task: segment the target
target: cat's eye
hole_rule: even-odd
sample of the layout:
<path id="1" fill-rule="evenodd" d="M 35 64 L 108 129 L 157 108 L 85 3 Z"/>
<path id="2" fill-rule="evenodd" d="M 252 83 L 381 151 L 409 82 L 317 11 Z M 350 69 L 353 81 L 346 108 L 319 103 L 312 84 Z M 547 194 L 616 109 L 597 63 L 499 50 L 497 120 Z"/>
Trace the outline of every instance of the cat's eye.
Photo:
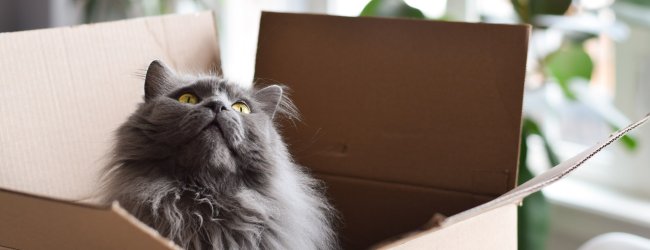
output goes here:
<path id="1" fill-rule="evenodd" d="M 182 94 L 178 99 L 178 101 L 182 103 L 195 104 L 198 102 L 198 98 L 194 95 L 189 93 L 184 93 L 186 94 Z"/>
<path id="2" fill-rule="evenodd" d="M 251 111 L 248 105 L 243 102 L 235 102 L 231 107 L 236 111 L 241 113 L 248 114 L 251 112 Z"/>

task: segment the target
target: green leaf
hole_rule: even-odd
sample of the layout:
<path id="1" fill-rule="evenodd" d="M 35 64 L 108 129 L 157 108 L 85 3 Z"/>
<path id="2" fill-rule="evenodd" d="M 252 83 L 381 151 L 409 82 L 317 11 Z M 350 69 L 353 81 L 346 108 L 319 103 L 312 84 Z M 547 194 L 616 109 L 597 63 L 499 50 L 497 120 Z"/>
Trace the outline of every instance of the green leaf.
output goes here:
<path id="1" fill-rule="evenodd" d="M 537 192 L 530 195 L 523 200 L 523 205 L 518 208 L 518 249 L 542 250 L 546 248 L 546 242 L 548 237 L 549 217 L 549 205 L 545 198 L 541 192 Z M 524 118 L 522 129 L 519 164 L 518 184 L 522 184 L 527 181 L 533 178 L 533 175 L 526 163 L 528 150 L 527 139 L 528 135 L 537 134 L 545 138 L 538 125 L 532 120 L 528 118 Z"/>
<path id="2" fill-rule="evenodd" d="M 646 7 L 646 8 L 650 7 L 650 1 L 646 0 L 623 0 L 619 2 L 625 2 L 638 5 L 641 7 Z"/>
<path id="3" fill-rule="evenodd" d="M 542 250 L 546 249 L 546 243 L 548 238 L 549 220 L 549 205 L 542 192 L 537 192 L 530 195 L 523 200 L 523 205 L 518 208 L 518 225 L 519 229 L 518 236 L 518 249 L 535 250 Z"/>
<path id="4" fill-rule="evenodd" d="M 563 15 L 568 9 L 571 4 L 572 0 L 511 0 L 511 2 L 515 11 L 523 22 L 530 23 L 536 15 Z"/>
<path id="5" fill-rule="evenodd" d="M 424 19 L 425 17 L 423 13 L 419 10 L 408 5 L 402 0 L 372 0 L 366 5 L 360 14 L 360 16 L 367 16 L 390 17 L 412 18 L 419 19 Z"/>
<path id="6" fill-rule="evenodd" d="M 625 136 L 621 137 L 620 141 L 626 148 L 630 150 L 634 150 L 636 149 L 638 145 L 636 139 L 635 139 L 632 137 L 627 135 L 623 135 Z"/>
<path id="7" fill-rule="evenodd" d="M 532 134 L 531 129 L 527 124 L 530 120 L 525 118 L 522 126 L 520 150 L 518 179 L 517 184 L 520 185 L 531 179 L 532 179 L 532 174 L 528 170 L 526 162 L 527 162 L 527 154 L 528 150 L 527 141 L 527 137 Z"/>
<path id="8" fill-rule="evenodd" d="M 547 157 L 551 166 L 558 165 L 560 162 L 558 157 L 550 145 L 546 136 L 542 131 L 537 123 L 530 118 L 524 117 L 522 125 L 522 138 L 526 138 L 530 135 L 534 134 L 540 136 L 544 145 Z M 521 166 L 526 166 L 526 161 L 520 163 Z M 522 158 L 525 159 L 524 153 L 520 153 Z"/>
<path id="9" fill-rule="evenodd" d="M 633 137 L 629 135 L 624 135 L 624 136 L 620 138 L 619 142 L 624 145 L 625 148 L 631 151 L 636 149 L 638 147 L 638 143 L 636 139 Z M 615 131 L 617 131 L 621 129 L 621 128 L 610 123 L 610 127 Z"/>
<path id="10" fill-rule="evenodd" d="M 548 55 L 545 59 L 546 70 L 550 76 L 554 77 L 559 84 L 566 97 L 572 100 L 576 100 L 576 96 L 571 91 L 569 86 L 570 82 L 573 78 L 582 78 L 590 81 L 593 70 L 593 61 L 580 44 L 570 43 L 566 43 L 558 50 Z"/>

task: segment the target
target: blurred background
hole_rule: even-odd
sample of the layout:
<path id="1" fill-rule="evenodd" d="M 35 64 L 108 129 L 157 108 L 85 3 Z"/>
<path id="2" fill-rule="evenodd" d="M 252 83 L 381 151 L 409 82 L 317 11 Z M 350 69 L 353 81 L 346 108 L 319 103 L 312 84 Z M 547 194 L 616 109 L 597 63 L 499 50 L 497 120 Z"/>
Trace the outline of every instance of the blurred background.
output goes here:
<path id="1" fill-rule="evenodd" d="M 520 183 L 590 146 L 613 131 L 650 112 L 650 0 L 371 0 L 93 0 L 0 0 L 0 32 L 8 32 L 116 20 L 135 17 L 173 13 L 187 13 L 213 9 L 217 14 L 224 74 L 230 79 L 241 82 L 252 82 L 260 10 L 317 13 L 348 16 L 376 16 L 471 22 L 507 23 L 514 24 L 526 23 L 534 26 L 529 46 L 520 168 Z M 597 247 L 613 243 L 616 247 L 608 249 L 624 249 L 625 244 L 650 250 L 650 213 L 650 127 L 646 126 L 595 158 L 569 177 L 528 198 L 519 210 L 519 249 L 606 249 Z M 596 236 L 612 232 L 622 232 L 627 234 L 611 234 L 593 240 Z"/>

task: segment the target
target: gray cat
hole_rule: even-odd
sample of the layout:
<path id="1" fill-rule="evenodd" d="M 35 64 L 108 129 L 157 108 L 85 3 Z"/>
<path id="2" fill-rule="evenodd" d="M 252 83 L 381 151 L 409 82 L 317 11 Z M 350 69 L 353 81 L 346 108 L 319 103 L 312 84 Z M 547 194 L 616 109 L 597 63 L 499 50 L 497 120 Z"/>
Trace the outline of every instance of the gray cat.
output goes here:
<path id="1" fill-rule="evenodd" d="M 177 74 L 158 61 L 153 61 L 146 72 L 144 101 L 117 132 L 117 140 L 109 166 L 105 169 L 104 202 L 116 200 L 129 212 L 185 249 L 337 249 L 337 242 L 332 227 L 333 210 L 323 196 L 320 183 L 306 174 L 299 165 L 294 164 L 281 137 L 275 128 L 274 119 L 281 115 L 295 117 L 296 110 L 279 85 L 272 85 L 258 90 L 239 87 L 215 76 L 189 76 Z"/>

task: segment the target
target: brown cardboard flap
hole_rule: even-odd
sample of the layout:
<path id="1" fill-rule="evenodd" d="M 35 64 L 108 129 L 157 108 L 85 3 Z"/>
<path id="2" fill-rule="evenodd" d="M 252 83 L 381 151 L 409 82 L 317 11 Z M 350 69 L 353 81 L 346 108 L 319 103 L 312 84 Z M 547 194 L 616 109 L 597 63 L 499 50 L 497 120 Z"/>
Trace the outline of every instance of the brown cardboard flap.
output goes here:
<path id="1" fill-rule="evenodd" d="M 204 71 L 219 66 L 219 55 L 215 22 L 212 12 L 197 14 L 144 18 L 106 23 L 32 31 L 0 34 L 0 115 L 0 187 L 8 189 L 68 199 L 86 199 L 96 188 L 97 176 L 112 143 L 112 132 L 136 109 L 136 104 L 142 100 L 144 80 L 137 74 L 142 74 L 152 60 L 160 59 L 180 70 L 187 71 Z"/>
<path id="2" fill-rule="evenodd" d="M 523 26 L 443 22 L 395 19 L 338 17 L 334 16 L 270 13 L 264 12 L 261 19 L 255 75 L 260 82 L 278 82 L 288 85 L 293 91 L 292 97 L 302 116 L 302 121 L 284 126 L 284 132 L 297 161 L 318 173 L 473 193 L 495 197 L 515 187 L 527 44 L 529 27 Z"/>
<path id="3" fill-rule="evenodd" d="M 536 177 L 505 194 L 489 202 L 450 217 L 442 221 L 438 227 L 420 231 L 414 231 L 394 240 L 388 241 L 376 246 L 379 249 L 429 249 L 431 245 L 439 249 L 516 249 L 516 241 L 512 241 L 516 235 L 516 206 L 523 198 L 560 179 L 576 169 L 600 151 L 627 133 L 650 120 L 650 113 L 646 117 L 613 134 L 603 142 L 592 147 Z M 498 237 L 494 239 L 486 239 L 486 237 Z"/>
<path id="4" fill-rule="evenodd" d="M 165 239 L 156 232 L 128 214 L 115 203 L 112 207 L 100 207 L 76 204 L 68 202 L 18 193 L 0 188 L 0 246 L 18 249 L 171 249 L 177 248 L 172 242 Z"/>
<path id="5" fill-rule="evenodd" d="M 605 148 L 620 138 L 624 135 L 650 120 L 650 113 L 643 118 L 612 134 L 608 138 L 602 142 L 565 161 L 545 172 L 537 176 L 505 194 L 487 203 L 464 212 L 448 218 L 443 224 L 453 224 L 467 219 L 497 208 L 510 204 L 519 203 L 522 199 L 531 194 L 540 190 L 544 187 L 549 185 L 562 178 L 566 175 L 572 172 L 582 165 L 588 160 Z"/>

